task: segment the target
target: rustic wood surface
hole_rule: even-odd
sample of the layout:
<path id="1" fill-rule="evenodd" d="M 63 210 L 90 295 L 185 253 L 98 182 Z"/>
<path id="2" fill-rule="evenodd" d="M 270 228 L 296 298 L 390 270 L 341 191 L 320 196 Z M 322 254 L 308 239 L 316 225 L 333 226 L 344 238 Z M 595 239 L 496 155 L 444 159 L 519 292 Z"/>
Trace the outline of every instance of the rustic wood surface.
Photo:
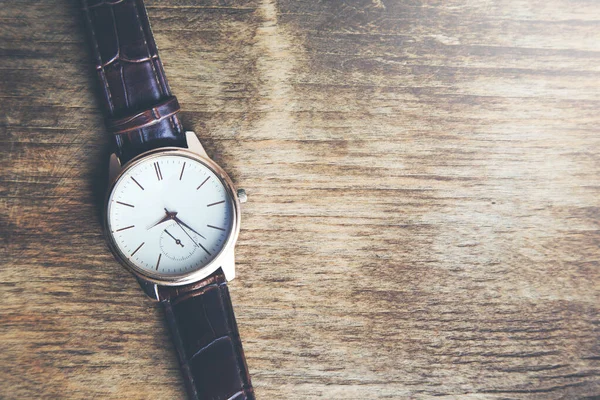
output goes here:
<path id="1" fill-rule="evenodd" d="M 148 11 L 170 84 L 182 104 L 185 126 L 196 130 L 210 153 L 249 194 L 237 254 L 237 277 L 230 289 L 258 399 L 379 399 L 424 398 L 481 399 L 599 399 L 600 393 L 600 2 L 593 0 L 351 0 L 347 1 L 267 0 L 148 0 Z M 0 88 L 2 267 L 0 291 L 0 399 L 170 399 L 183 397 L 182 383 L 160 306 L 146 298 L 131 275 L 115 262 L 104 241 L 100 222 L 110 144 L 98 103 L 96 83 L 76 1 L 1 0 L 0 5 Z"/>

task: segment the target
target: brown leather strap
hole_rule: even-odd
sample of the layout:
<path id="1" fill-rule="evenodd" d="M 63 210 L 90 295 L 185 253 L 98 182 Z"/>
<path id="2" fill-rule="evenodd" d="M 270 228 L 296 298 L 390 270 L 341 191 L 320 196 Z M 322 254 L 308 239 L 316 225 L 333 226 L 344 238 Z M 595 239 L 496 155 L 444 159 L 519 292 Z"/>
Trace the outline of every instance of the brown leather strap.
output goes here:
<path id="1" fill-rule="evenodd" d="M 142 0 L 82 0 L 83 8 L 103 95 L 102 100 L 107 116 L 107 127 L 114 134 L 120 160 L 124 163 L 142 152 L 155 148 L 167 146 L 186 147 L 185 138 L 178 115 L 179 105 L 176 98 L 171 94 L 152 34 L 144 5 Z M 171 329 L 181 363 L 187 388 L 191 399 L 205 400 L 255 400 L 226 282 L 222 273 L 218 273 L 200 282 L 180 287 L 159 287 L 159 298 L 164 304 L 168 323 Z"/>
<path id="2" fill-rule="evenodd" d="M 147 150 L 167 146 L 186 147 L 185 136 L 178 115 L 179 105 L 176 99 L 171 93 L 150 27 L 143 0 L 82 0 L 83 9 L 94 58 L 102 92 L 102 101 L 107 117 L 107 128 L 114 134 L 118 155 L 122 163 Z"/>
<path id="3" fill-rule="evenodd" d="M 255 400 L 250 379 L 226 281 L 221 271 L 202 281 L 182 287 L 160 287 L 157 292 L 164 305 L 168 323 L 176 346 L 190 399 L 207 400 Z"/>

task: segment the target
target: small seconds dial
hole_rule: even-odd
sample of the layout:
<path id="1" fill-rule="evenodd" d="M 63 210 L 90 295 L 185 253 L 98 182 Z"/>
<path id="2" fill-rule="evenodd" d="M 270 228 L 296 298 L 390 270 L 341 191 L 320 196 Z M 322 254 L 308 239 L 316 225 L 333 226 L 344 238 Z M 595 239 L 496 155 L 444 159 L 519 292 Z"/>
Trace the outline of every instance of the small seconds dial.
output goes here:
<path id="1" fill-rule="evenodd" d="M 177 224 L 173 223 L 171 225 L 167 225 L 161 234 L 160 241 L 160 248 L 162 253 L 167 257 L 173 260 L 180 261 L 186 260 L 192 256 L 198 247 L 200 239 L 199 237 L 193 237 L 189 239 L 184 235 L 182 236 Z"/>
<path id="2" fill-rule="evenodd" d="M 162 155 L 142 160 L 126 170 L 117 181 L 110 196 L 107 211 L 109 232 L 120 255 L 130 264 L 152 275 L 165 275 L 170 276 L 185 275 L 202 268 L 213 260 L 225 246 L 233 225 L 233 207 L 232 200 L 222 181 L 213 171 L 200 161 L 181 155 Z"/>

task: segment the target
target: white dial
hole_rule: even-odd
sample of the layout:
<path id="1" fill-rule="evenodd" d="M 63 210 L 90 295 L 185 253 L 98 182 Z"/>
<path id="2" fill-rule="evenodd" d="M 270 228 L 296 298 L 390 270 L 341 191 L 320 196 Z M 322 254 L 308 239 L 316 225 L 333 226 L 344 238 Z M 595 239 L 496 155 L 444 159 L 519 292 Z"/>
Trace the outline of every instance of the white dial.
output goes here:
<path id="1" fill-rule="evenodd" d="M 119 254 L 129 264 L 150 275 L 161 276 L 172 276 L 185 275 L 200 269 L 212 261 L 224 247 L 232 230 L 234 214 L 232 200 L 222 181 L 211 169 L 201 162 L 183 155 L 168 154 L 142 159 L 123 172 L 114 186 L 109 198 L 107 212 L 108 231 Z"/>

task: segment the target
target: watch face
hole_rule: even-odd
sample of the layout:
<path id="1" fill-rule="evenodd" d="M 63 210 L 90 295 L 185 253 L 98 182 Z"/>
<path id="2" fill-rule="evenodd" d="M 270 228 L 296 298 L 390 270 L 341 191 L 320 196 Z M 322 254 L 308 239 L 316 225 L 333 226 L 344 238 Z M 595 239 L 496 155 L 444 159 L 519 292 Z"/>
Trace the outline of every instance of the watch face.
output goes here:
<path id="1" fill-rule="evenodd" d="M 108 200 L 107 211 L 107 227 L 114 246 L 121 257 L 126 263 L 146 275 L 158 277 L 171 277 L 184 276 L 199 270 L 211 262 L 223 250 L 233 230 L 235 214 L 234 205 L 230 193 L 219 176 L 203 162 L 185 155 L 171 153 L 145 157 L 125 169 L 116 182 Z"/>

